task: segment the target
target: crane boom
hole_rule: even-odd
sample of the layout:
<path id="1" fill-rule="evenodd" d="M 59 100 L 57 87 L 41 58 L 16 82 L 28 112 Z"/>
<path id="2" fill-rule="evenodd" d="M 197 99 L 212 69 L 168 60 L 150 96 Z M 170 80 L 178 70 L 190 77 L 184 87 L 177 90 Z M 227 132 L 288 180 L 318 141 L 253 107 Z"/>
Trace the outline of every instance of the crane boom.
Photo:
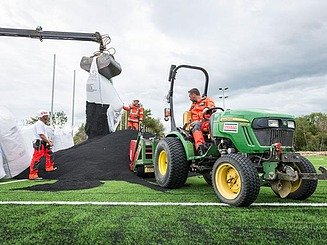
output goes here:
<path id="1" fill-rule="evenodd" d="M 107 34 L 102 36 L 99 32 L 91 33 L 66 32 L 52 31 L 43 31 L 40 26 L 35 29 L 36 30 L 28 29 L 0 28 L 0 36 L 23 37 L 27 37 L 41 40 L 45 39 L 68 40 L 89 41 L 96 42 L 100 44 L 100 52 L 98 52 L 94 55 L 90 57 L 83 56 L 80 64 L 81 68 L 88 72 L 90 72 L 91 65 L 94 57 L 96 56 L 97 64 L 99 71 L 99 73 L 109 79 L 120 74 L 121 72 L 121 67 L 119 63 L 114 59 L 113 54 L 106 52 L 102 52 L 106 50 L 106 45 L 110 42 L 110 38 Z"/>
<path id="2" fill-rule="evenodd" d="M 105 44 L 102 37 L 99 32 L 91 33 L 84 33 L 70 32 L 48 31 L 44 31 L 43 32 L 42 27 L 37 27 L 36 30 L 30 29 L 22 29 L 4 28 L 0 28 L 0 36 L 26 37 L 38 39 L 41 41 L 44 39 L 68 40 L 89 41 L 91 41 L 96 42 L 100 44 L 100 51 L 106 50 L 105 49 Z"/>

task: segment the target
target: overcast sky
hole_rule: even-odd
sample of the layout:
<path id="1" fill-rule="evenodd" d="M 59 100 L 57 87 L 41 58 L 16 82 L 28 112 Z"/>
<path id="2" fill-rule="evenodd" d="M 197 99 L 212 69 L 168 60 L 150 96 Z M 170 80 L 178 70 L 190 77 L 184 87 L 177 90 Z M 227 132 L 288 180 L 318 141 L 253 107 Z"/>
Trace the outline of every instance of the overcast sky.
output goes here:
<path id="1" fill-rule="evenodd" d="M 163 1 L 153 0 L 55 0 L 0 0 L 0 27 L 34 29 L 39 25 L 46 31 L 99 32 L 110 36 L 112 41 L 109 46 L 116 49 L 115 59 L 121 64 L 123 70 L 121 74 L 113 79 L 114 85 L 124 103 L 128 103 L 134 98 L 140 99 L 145 108 L 150 109 L 155 118 L 163 118 L 163 108 L 167 106 L 164 98 L 169 88 L 168 75 L 170 64 L 180 65 L 184 64 L 200 66 L 208 71 L 210 79 L 208 95 L 215 99 L 217 105 L 222 106 L 220 87 L 227 87 L 225 104 L 226 108 L 263 108 L 292 114 L 296 116 L 319 112 L 327 113 L 327 1 L 269 1 L 167 0 Z M 19 121 L 36 115 L 37 110 L 44 108 L 50 110 L 51 106 L 51 91 L 53 71 L 53 57 L 56 53 L 55 94 L 54 111 L 65 111 L 71 124 L 73 73 L 76 69 L 75 123 L 78 127 L 85 119 L 85 104 L 86 97 L 85 84 L 89 74 L 79 67 L 82 56 L 89 56 L 98 50 L 98 44 L 90 42 L 55 40 L 40 40 L 20 37 L 0 37 L 1 62 L 0 69 L 0 104 L 6 106 Z M 182 119 L 182 112 L 190 107 L 187 91 L 193 87 L 203 88 L 204 76 L 198 71 L 180 70 L 177 75 L 175 97 L 176 117 Z"/>

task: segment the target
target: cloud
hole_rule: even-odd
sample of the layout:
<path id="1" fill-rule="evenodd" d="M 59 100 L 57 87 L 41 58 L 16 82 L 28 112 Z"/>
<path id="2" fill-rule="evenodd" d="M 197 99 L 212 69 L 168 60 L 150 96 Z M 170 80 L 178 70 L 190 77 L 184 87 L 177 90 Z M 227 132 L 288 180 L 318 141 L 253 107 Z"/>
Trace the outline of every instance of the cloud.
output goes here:
<path id="1" fill-rule="evenodd" d="M 305 77 L 293 79 L 287 81 L 283 81 L 271 85 L 267 85 L 250 89 L 242 89 L 239 94 L 233 93 L 227 100 L 228 108 L 265 108 L 286 113 L 290 113 L 296 115 L 306 115 L 315 112 L 327 112 L 327 99 L 325 95 L 327 90 L 326 79 L 327 81 L 327 75 L 314 77 Z"/>
<path id="2" fill-rule="evenodd" d="M 171 1 L 162 1 L 153 5 L 152 19 L 163 32 L 168 34 L 179 42 L 185 45 L 182 49 L 186 51 L 183 55 L 185 62 L 192 60 L 208 68 L 214 80 L 219 81 L 228 81 L 231 87 L 240 88 L 268 84 L 303 76 L 313 76 L 326 74 L 325 66 L 327 59 L 326 53 L 327 25 L 327 16 L 322 13 L 321 9 L 327 7 L 326 3 L 317 2 L 299 1 L 294 4 L 282 4 L 270 1 L 254 1 L 254 5 L 246 1 L 242 4 L 228 1 L 205 1 L 200 4 L 196 1 L 188 1 L 188 5 L 181 1 L 175 3 Z M 222 86 L 217 84 L 213 87 Z"/>
<path id="3" fill-rule="evenodd" d="M 167 81 L 170 64 L 188 64 L 204 67 L 210 74 L 209 94 L 221 105 L 219 87 L 228 87 L 226 105 L 231 108 L 244 107 L 256 107 L 269 108 L 299 115 L 316 111 L 326 112 L 326 95 L 327 31 L 327 17 L 322 9 L 326 9 L 327 2 L 313 1 L 280 2 L 276 1 L 222 1 L 206 0 L 201 2 L 192 0 L 172 1 L 127 0 L 117 1 L 89 1 L 83 0 L 78 2 L 59 0 L 55 4 L 48 0 L 32 0 L 27 2 L 15 0 L 2 0 L 0 14 L 1 27 L 34 29 L 40 24 L 46 31 L 67 31 L 109 34 L 112 40 L 109 46 L 116 49 L 115 59 L 122 65 L 123 73 L 113 79 L 116 89 L 125 103 L 129 103 L 132 98 L 139 98 L 145 107 L 150 109 L 155 117 L 163 118 L 163 109 L 166 105 L 164 98 L 171 84 Z M 50 108 L 53 61 L 53 55 L 56 54 L 55 95 L 55 110 L 64 110 L 71 119 L 73 71 L 76 70 L 76 82 L 75 121 L 78 125 L 85 120 L 85 84 L 88 74 L 79 67 L 80 60 L 84 55 L 88 56 L 98 49 L 98 44 L 90 42 L 47 40 L 42 42 L 28 38 L 0 37 L 0 47 L 2 51 L 2 64 L 0 68 L 0 103 L 5 104 L 19 120 L 29 118 L 40 108 Z M 188 90 L 192 87 L 203 89 L 204 77 L 199 71 L 180 70 L 177 75 L 175 90 L 176 117 L 182 118 L 182 112 L 189 107 Z"/>

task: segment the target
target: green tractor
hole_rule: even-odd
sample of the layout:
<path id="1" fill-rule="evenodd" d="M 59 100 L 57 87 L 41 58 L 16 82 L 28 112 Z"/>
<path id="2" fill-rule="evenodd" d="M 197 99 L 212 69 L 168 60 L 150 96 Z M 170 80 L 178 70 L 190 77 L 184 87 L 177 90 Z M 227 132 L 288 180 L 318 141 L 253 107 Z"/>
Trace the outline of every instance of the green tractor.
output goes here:
<path id="1" fill-rule="evenodd" d="M 181 68 L 193 69 L 204 72 L 205 78 L 205 83 L 203 96 L 207 96 L 209 77 L 207 71 L 201 67 L 185 65 L 176 66 L 172 64 L 169 75 L 170 89 L 166 99 L 171 106 L 165 109 L 165 121 L 171 120 L 171 130 L 162 140 L 152 139 L 153 165 L 156 181 L 159 186 L 166 188 L 180 188 L 185 184 L 190 172 L 195 172 L 203 175 L 205 181 L 212 186 L 219 199 L 224 203 L 234 206 L 249 206 L 256 200 L 261 186 L 270 186 L 274 193 L 281 198 L 288 198 L 298 200 L 303 200 L 310 197 L 316 190 L 318 179 L 327 179 L 327 169 L 320 167 L 321 174 L 317 174 L 314 167 L 310 161 L 294 151 L 293 145 L 294 141 L 295 124 L 294 117 L 290 115 L 256 110 L 233 110 L 217 107 L 210 109 L 210 129 L 205 135 L 207 150 L 203 155 L 196 155 L 193 138 L 189 126 L 190 117 L 186 111 L 183 116 L 183 127 L 177 127 L 175 123 L 173 101 L 173 90 L 177 71 Z M 144 166 L 152 167 L 152 161 Z M 142 163 L 134 166 L 141 167 Z"/>

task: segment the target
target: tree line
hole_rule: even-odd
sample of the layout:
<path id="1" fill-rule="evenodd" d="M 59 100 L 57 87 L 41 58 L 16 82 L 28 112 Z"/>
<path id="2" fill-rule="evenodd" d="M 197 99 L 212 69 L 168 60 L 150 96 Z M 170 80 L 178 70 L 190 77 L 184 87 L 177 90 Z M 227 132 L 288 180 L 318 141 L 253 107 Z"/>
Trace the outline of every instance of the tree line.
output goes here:
<path id="1" fill-rule="evenodd" d="M 327 151 L 327 113 L 316 112 L 308 115 L 300 116 L 295 118 L 296 126 L 294 142 L 294 146 L 296 151 Z M 152 133 L 160 137 L 164 136 L 164 127 L 160 120 L 153 118 L 150 109 L 144 109 L 144 118 L 143 123 L 144 131 Z M 61 111 L 59 112 L 55 112 L 52 118 L 52 124 L 62 127 L 68 122 L 65 112 Z M 86 140 L 87 136 L 85 133 L 85 124 L 83 123 L 79 128 L 77 133 L 75 133 L 74 138 L 74 143 L 77 144 L 82 142 Z M 126 129 L 127 112 L 124 112 L 122 118 L 120 125 L 118 126 L 118 130 L 122 130 Z M 26 124 L 31 124 L 35 123 L 39 119 L 36 117 L 32 117 L 28 120 L 26 120 Z"/>
<path id="2" fill-rule="evenodd" d="M 295 150 L 300 151 L 327 151 L 327 114 L 325 113 L 315 112 L 308 115 L 297 117 L 295 120 L 296 124 L 295 139 Z"/>

